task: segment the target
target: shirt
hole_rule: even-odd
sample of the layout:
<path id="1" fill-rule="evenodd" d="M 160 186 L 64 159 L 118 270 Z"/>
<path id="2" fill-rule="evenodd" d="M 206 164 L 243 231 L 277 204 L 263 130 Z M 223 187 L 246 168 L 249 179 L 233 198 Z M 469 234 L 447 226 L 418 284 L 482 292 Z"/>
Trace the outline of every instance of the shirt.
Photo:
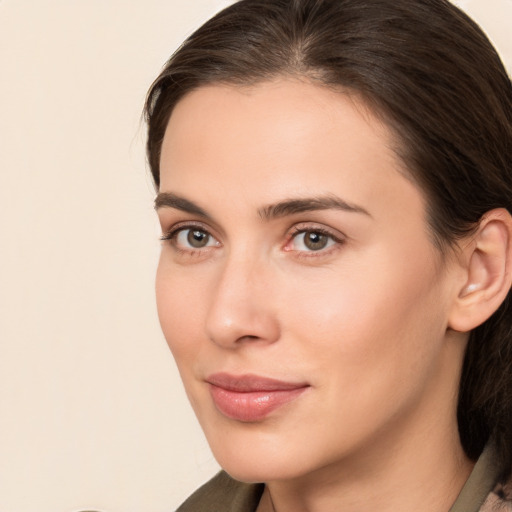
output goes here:
<path id="1" fill-rule="evenodd" d="M 255 512 L 264 489 L 264 484 L 250 484 L 239 482 L 233 479 L 225 472 L 221 471 L 193 494 L 178 508 L 176 512 Z M 512 505 L 511 496 L 507 496 L 507 487 L 496 483 L 499 473 L 499 469 L 494 462 L 494 453 L 492 447 L 488 446 L 477 461 L 467 481 L 449 512 L 512 512 Z"/>

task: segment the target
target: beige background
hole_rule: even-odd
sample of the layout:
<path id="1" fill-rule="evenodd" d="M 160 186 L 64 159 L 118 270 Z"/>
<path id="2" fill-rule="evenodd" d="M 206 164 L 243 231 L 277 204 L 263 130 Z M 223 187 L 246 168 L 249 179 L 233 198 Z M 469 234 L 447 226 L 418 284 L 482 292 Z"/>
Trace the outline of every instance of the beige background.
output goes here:
<path id="1" fill-rule="evenodd" d="M 186 401 L 170 355 L 158 327 L 153 298 L 153 275 L 159 248 L 157 226 L 152 209 L 153 189 L 145 166 L 140 115 L 145 92 L 167 57 L 184 37 L 228 1 L 215 0 L 0 0 L 0 512 L 67 512 L 90 509 L 106 512 L 169 512 L 217 468 Z M 484 26 L 512 70 L 512 0 L 463 0 L 459 2 Z"/>

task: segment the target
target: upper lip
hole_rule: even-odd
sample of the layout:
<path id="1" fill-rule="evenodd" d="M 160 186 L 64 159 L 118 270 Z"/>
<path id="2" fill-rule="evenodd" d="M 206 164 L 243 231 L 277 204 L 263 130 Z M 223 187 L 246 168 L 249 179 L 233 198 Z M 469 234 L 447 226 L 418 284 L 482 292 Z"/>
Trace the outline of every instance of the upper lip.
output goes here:
<path id="1" fill-rule="evenodd" d="M 252 374 L 237 375 L 233 375 L 226 373 L 217 373 L 209 376 L 205 379 L 207 383 L 230 391 L 239 392 L 272 391 L 281 391 L 292 390 L 309 386 L 304 382 L 288 382 L 271 378 L 264 377 Z"/>

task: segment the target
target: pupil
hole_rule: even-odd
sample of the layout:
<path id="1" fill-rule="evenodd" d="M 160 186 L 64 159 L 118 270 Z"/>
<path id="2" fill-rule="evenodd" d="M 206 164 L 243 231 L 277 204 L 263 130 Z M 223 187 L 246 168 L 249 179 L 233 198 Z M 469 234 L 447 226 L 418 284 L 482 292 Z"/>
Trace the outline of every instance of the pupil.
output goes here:
<path id="1" fill-rule="evenodd" d="M 314 232 L 308 232 L 305 237 L 305 244 L 309 249 L 314 250 L 319 250 L 324 248 L 327 244 L 328 240 L 326 236 L 320 233 Z"/>
<path id="2" fill-rule="evenodd" d="M 189 244 L 193 247 L 198 248 L 206 246 L 208 242 L 208 234 L 198 230 L 190 230 L 187 237 Z"/>

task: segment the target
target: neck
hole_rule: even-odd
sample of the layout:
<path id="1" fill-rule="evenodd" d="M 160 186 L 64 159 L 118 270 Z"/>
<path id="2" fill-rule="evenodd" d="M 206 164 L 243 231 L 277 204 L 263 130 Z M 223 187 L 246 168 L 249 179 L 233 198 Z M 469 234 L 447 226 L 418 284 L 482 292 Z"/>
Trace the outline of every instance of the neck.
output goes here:
<path id="1" fill-rule="evenodd" d="M 373 510 L 385 512 L 448 512 L 470 474 L 474 465 L 465 455 L 460 443 L 456 415 L 456 391 L 448 398 L 439 401 L 439 394 L 433 393 L 434 399 L 427 398 L 423 404 L 412 408 L 406 416 L 398 419 L 382 431 L 376 432 L 373 439 L 366 439 L 363 446 L 356 447 L 341 460 L 292 480 L 269 481 L 258 512 L 363 512 Z M 441 379 L 436 386 L 449 385 Z"/>
<path id="2" fill-rule="evenodd" d="M 382 512 L 447 512 L 454 502 L 472 470 L 473 463 L 465 457 L 455 432 L 456 443 L 452 435 L 434 444 L 430 438 L 428 442 L 415 443 L 414 449 L 417 455 L 412 456 L 403 444 L 381 453 L 374 452 L 370 459 L 357 461 L 349 458 L 343 463 L 326 467 L 306 477 L 292 481 L 268 483 L 258 512 L 337 512 L 341 509 L 345 512 L 366 512 L 373 509 Z"/>

